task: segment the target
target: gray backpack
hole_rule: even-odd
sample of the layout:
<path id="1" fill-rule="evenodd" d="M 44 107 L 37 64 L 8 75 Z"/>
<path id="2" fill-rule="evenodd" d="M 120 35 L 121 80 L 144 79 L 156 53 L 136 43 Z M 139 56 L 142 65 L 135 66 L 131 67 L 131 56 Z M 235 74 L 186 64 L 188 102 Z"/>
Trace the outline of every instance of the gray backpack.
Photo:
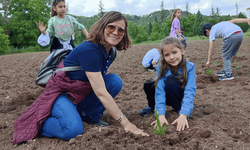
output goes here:
<path id="1" fill-rule="evenodd" d="M 60 71 L 74 71 L 81 70 L 81 66 L 73 66 L 65 67 L 58 69 L 57 68 L 61 62 L 65 59 L 72 50 L 58 49 L 57 49 L 50 53 L 50 54 L 41 65 L 37 73 L 37 75 L 35 81 L 36 84 L 42 87 L 45 87 L 50 77 L 54 74 Z M 114 61 L 116 56 L 116 50 L 113 46 L 112 48 L 112 61 Z"/>

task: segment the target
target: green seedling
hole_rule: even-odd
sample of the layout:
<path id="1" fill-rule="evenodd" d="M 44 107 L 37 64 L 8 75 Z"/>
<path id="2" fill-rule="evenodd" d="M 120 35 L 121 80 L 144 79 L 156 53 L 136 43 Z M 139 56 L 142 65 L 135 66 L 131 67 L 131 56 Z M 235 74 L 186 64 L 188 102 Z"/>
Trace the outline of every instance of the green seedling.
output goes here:
<path id="1" fill-rule="evenodd" d="M 163 126 L 165 125 L 161 126 L 160 124 L 159 117 L 157 112 L 155 108 L 154 113 L 155 111 L 156 122 L 157 126 L 155 127 L 156 126 L 152 126 L 153 128 L 154 133 L 158 135 L 160 135 L 164 134 L 168 126 Z"/>
<path id="2" fill-rule="evenodd" d="M 213 68 L 208 68 L 206 71 L 207 76 L 208 75 L 212 75 L 213 71 Z"/>
<path id="3" fill-rule="evenodd" d="M 236 69 L 240 69 L 242 67 L 240 65 L 235 67 Z"/>

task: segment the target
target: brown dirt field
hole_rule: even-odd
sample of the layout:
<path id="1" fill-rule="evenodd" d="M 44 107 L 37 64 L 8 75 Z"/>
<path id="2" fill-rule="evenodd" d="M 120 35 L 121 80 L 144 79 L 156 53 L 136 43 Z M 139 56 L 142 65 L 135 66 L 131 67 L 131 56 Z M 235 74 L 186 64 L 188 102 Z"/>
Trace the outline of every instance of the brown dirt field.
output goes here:
<path id="1" fill-rule="evenodd" d="M 111 125 L 107 127 L 99 127 L 84 123 L 84 133 L 69 141 L 65 141 L 57 138 L 50 138 L 39 136 L 32 140 L 20 145 L 13 145 L 12 140 L 14 129 L 13 125 L 15 121 L 27 107 L 31 105 L 36 98 L 43 92 L 43 88 L 37 86 L 34 81 L 38 68 L 50 52 L 29 53 L 0 56 L 0 140 L 0 149 L 9 150 L 50 150 L 91 149 L 95 150 L 112 149 L 124 149 L 135 150 L 147 149 L 188 150 L 210 150 L 214 149 L 223 150 L 250 150 L 250 100 L 249 96 L 250 88 L 250 55 L 249 51 L 250 43 L 250 38 L 245 38 L 237 55 L 232 62 L 232 67 L 235 79 L 230 81 L 219 81 L 217 76 L 212 75 L 210 76 L 205 73 L 207 68 L 205 66 L 209 44 L 208 40 L 196 41 L 187 41 L 187 47 L 186 54 L 196 66 L 197 82 L 197 92 L 194 101 L 194 108 L 191 114 L 189 122 L 190 129 L 180 132 L 176 132 L 176 126 L 170 126 L 162 136 L 155 135 L 150 124 L 154 119 L 153 115 L 148 117 L 144 117 L 139 114 L 140 109 L 144 108 L 147 104 L 146 96 L 143 91 L 143 84 L 147 79 L 155 77 L 155 72 L 146 72 L 140 63 L 145 53 L 150 49 L 158 46 L 160 44 L 140 45 L 135 45 L 127 51 L 124 57 L 121 57 L 124 52 L 119 52 L 115 61 L 110 67 L 109 72 L 117 73 L 124 80 L 124 85 L 122 90 L 115 99 L 118 105 L 131 122 L 149 134 L 149 137 L 144 137 L 125 132 L 123 128 L 106 112 L 102 119 Z M 216 45 L 214 51 L 212 62 L 213 73 L 221 70 L 223 66 L 221 55 L 222 40 L 216 40 Z M 172 108 L 167 107 L 167 113 L 168 121 L 172 122 L 178 117 Z"/>

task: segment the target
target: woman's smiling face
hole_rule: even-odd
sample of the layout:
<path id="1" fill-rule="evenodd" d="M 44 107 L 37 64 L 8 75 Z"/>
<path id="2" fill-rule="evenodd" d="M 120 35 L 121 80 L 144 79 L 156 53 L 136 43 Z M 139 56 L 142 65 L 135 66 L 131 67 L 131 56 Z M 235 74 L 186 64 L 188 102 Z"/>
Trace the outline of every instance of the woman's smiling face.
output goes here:
<path id="1" fill-rule="evenodd" d="M 116 21 L 108 24 L 105 29 L 104 32 L 105 41 L 112 47 L 113 46 L 117 45 L 122 39 L 124 35 L 121 35 L 118 30 L 120 30 L 120 33 L 122 29 L 123 30 L 125 31 L 125 24 L 124 20 L 118 20 L 120 21 Z M 116 27 L 114 31 L 112 31 L 108 30 L 108 26 L 115 27 Z"/>

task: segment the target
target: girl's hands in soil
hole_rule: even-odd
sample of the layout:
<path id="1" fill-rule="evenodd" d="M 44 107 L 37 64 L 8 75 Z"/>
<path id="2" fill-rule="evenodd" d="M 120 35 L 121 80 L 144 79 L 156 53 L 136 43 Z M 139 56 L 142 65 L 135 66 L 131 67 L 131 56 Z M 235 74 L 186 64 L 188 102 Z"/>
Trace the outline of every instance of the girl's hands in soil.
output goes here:
<path id="1" fill-rule="evenodd" d="M 134 134 L 138 134 L 137 135 L 139 134 L 143 136 L 149 136 L 147 133 L 143 132 L 144 131 L 138 128 L 133 124 L 130 122 L 129 121 L 125 116 L 121 122 L 121 124 L 126 132 L 130 132 Z"/>
<path id="2" fill-rule="evenodd" d="M 210 67 L 210 61 L 207 61 L 206 66 L 209 67 Z"/>
<path id="3" fill-rule="evenodd" d="M 39 21 L 38 28 L 39 29 L 41 33 L 45 35 L 46 33 L 45 32 L 47 25 L 44 26 L 43 24 L 44 23 Z"/>
<path id="4" fill-rule="evenodd" d="M 162 127 L 165 123 L 168 127 L 169 124 L 165 117 L 165 115 L 159 115 L 160 126 L 161 125 Z M 156 124 L 157 120 L 156 120 L 150 124 L 153 125 L 156 127 L 157 127 L 157 122 Z"/>
<path id="5" fill-rule="evenodd" d="M 187 116 L 183 114 L 179 114 L 181 115 L 172 123 L 170 124 L 173 125 L 177 123 L 177 131 L 182 131 L 186 128 L 185 127 L 189 128 L 188 121 L 187 120 Z"/>

